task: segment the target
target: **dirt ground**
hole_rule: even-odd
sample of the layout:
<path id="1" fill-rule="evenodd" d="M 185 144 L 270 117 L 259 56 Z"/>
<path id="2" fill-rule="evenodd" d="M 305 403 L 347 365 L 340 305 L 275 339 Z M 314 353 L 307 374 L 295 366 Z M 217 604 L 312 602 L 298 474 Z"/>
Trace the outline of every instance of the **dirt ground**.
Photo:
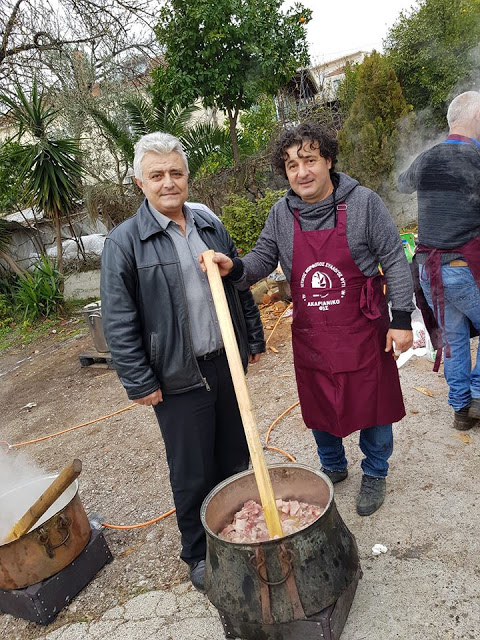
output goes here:
<path id="1" fill-rule="evenodd" d="M 451 411 L 446 402 L 447 388 L 442 375 L 433 373 L 427 359 L 412 357 L 400 370 L 408 416 L 395 427 L 395 444 L 384 507 L 367 519 L 355 513 L 355 498 L 361 478 L 361 455 L 355 434 L 346 439 L 350 478 L 335 487 L 335 498 L 340 514 L 357 539 L 364 573 L 342 639 L 348 640 L 389 640 L 393 638 L 427 640 L 480 638 L 479 590 L 479 510 L 478 493 L 480 428 L 462 434 L 451 429 Z M 98 514 L 104 523 L 133 524 L 157 517 L 172 507 L 165 452 L 152 409 L 138 407 L 105 420 L 57 437 L 16 449 L 11 455 L 21 455 L 29 465 L 35 464 L 45 472 L 57 472 L 73 458 L 81 458 L 80 497 L 88 515 Z M 80 366 L 79 355 L 93 347 L 86 328 L 81 336 L 54 335 L 22 350 L 11 350 L 0 355 L 0 439 L 14 445 L 90 421 L 131 405 L 113 370 Z M 173 515 L 155 525 L 132 530 L 105 529 L 104 534 L 114 558 L 49 626 L 49 631 L 74 621 L 94 620 L 111 607 L 145 591 L 168 588 L 188 579 L 186 567 L 179 559 L 179 536 Z M 269 345 L 275 347 L 247 375 L 262 440 L 271 422 L 297 400 L 292 361 L 289 319 L 282 320 Z M 320 467 L 311 434 L 304 426 L 298 406 L 275 426 L 270 443 L 293 454 L 300 463 Z M 0 635 L 9 640 L 32 640 L 42 635 L 42 627 L 0 613 Z M 378 542 L 387 546 L 389 552 L 374 558 L 370 548 Z M 284 456 L 268 450 L 267 462 L 283 462 Z M 432 392 L 429 396 L 414 387 Z"/>

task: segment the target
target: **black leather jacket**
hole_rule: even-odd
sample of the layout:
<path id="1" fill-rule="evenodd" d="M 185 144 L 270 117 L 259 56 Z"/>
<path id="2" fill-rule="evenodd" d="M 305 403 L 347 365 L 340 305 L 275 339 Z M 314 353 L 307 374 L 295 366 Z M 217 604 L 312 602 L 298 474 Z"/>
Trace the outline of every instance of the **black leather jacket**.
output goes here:
<path id="1" fill-rule="evenodd" d="M 207 381 L 202 376 L 193 350 L 189 312 L 178 254 L 170 237 L 160 226 L 144 201 L 136 213 L 111 231 L 106 239 L 102 255 L 101 288 L 102 320 L 105 335 L 116 371 L 131 400 L 141 398 L 160 388 L 163 393 L 177 394 L 207 385 Z M 228 279 L 224 279 L 224 287 L 243 363 L 246 369 L 249 355 L 265 351 L 263 330 L 258 309 L 249 290 L 237 291 Z M 220 221 L 205 211 L 192 208 L 192 213 L 199 235 L 208 247 L 233 257 L 237 255 L 232 239 Z"/>

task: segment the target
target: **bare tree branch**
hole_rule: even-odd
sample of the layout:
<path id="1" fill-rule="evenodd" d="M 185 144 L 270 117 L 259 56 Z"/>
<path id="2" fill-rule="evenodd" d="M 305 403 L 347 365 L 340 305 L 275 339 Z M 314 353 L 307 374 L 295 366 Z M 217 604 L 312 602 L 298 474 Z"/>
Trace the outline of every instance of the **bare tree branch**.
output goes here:
<path id="1" fill-rule="evenodd" d="M 58 50 L 60 45 L 77 44 L 91 42 L 93 38 L 86 38 L 70 40 L 56 41 L 51 40 L 49 44 L 38 44 L 38 36 L 44 35 L 49 36 L 49 34 L 42 33 L 34 34 L 32 43 L 27 43 L 5 51 L 3 55 L 0 52 L 0 65 L 5 57 L 12 56 L 22 52 L 34 49 L 41 51 Z"/>
<path id="2" fill-rule="evenodd" d="M 58 0 L 54 4 L 47 0 L 0 0 L 0 88 L 7 92 L 15 80 L 24 86 L 24 77 L 40 76 L 48 70 L 45 80 L 46 86 L 59 79 L 51 76 L 52 66 L 45 56 L 56 53 L 66 56 L 69 49 L 76 47 L 90 57 L 99 75 L 109 67 L 119 67 L 130 53 L 136 52 L 146 58 L 154 58 L 160 54 L 153 29 L 156 20 L 154 7 L 158 8 L 158 1 L 151 0 Z"/>
<path id="3" fill-rule="evenodd" d="M 21 4 L 23 0 L 17 0 L 17 1 L 13 8 L 10 16 L 6 24 L 3 35 L 2 40 L 2 45 L 0 51 L 0 64 L 4 57 L 7 49 L 8 41 L 9 37 L 12 32 L 19 9 Z"/>

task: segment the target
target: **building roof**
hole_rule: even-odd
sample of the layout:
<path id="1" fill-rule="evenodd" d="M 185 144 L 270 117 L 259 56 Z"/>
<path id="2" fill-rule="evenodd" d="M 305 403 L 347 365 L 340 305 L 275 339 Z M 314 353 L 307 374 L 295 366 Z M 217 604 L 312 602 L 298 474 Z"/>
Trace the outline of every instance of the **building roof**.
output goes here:
<path id="1" fill-rule="evenodd" d="M 336 74 L 337 71 L 336 66 L 345 68 L 345 62 L 353 61 L 364 57 L 368 53 L 364 51 L 358 51 L 353 53 L 347 54 L 337 58 L 332 59 L 316 66 L 312 67 L 313 70 L 318 71 L 324 70 L 330 68 L 334 68 Z"/>

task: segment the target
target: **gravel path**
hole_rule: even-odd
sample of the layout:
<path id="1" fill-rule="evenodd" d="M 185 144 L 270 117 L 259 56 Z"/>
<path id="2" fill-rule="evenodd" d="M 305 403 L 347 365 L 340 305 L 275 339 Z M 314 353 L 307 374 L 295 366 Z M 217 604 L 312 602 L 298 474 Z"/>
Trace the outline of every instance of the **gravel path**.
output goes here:
<path id="1" fill-rule="evenodd" d="M 335 499 L 339 512 L 358 542 L 363 573 L 341 640 L 472 640 L 479 637 L 480 621 L 478 590 L 480 584 L 478 483 L 480 428 L 462 434 L 451 429 L 452 414 L 446 402 L 447 388 L 442 375 L 433 373 L 427 359 L 413 357 L 400 370 L 408 416 L 395 427 L 395 450 L 392 457 L 385 504 L 372 517 L 362 518 L 355 512 L 355 499 L 361 477 L 358 435 L 346 439 L 350 473 L 348 479 L 335 487 Z M 190 589 L 186 568 L 178 559 L 179 537 L 173 516 L 155 525 L 137 530 L 103 532 L 115 559 L 45 628 L 0 613 L 0 635 L 9 640 L 80 640 L 84 638 L 180 640 L 219 640 L 224 636 L 216 612 L 204 597 Z M 73 456 L 82 459 L 84 468 L 80 477 L 80 496 L 88 514 L 99 513 L 103 521 L 119 524 L 142 522 L 166 512 L 172 505 L 165 454 L 158 427 L 150 409 L 138 407 L 110 419 L 21 449 L 21 455 L 28 470 L 35 465 L 45 472 L 59 471 Z M 2 411 L 0 438 L 14 444 L 80 424 L 130 405 L 113 371 L 81 366 L 77 356 L 91 347 L 90 337 L 66 338 L 56 335 L 24 351 L 0 355 L 0 404 Z M 271 422 L 297 399 L 293 371 L 288 319 L 282 321 L 270 344 L 278 351 L 269 353 L 250 371 L 248 378 L 258 424 L 263 439 Z M 282 419 L 272 432 L 271 444 L 292 453 L 300 463 L 319 468 L 311 434 L 304 426 L 298 406 Z M 373 557 L 371 547 L 378 542 L 388 547 L 388 553 Z M 267 462 L 283 462 L 282 455 L 267 451 Z M 414 388 L 429 389 L 433 398 Z M 37 403 L 32 409 L 21 408 L 31 402 Z"/>

